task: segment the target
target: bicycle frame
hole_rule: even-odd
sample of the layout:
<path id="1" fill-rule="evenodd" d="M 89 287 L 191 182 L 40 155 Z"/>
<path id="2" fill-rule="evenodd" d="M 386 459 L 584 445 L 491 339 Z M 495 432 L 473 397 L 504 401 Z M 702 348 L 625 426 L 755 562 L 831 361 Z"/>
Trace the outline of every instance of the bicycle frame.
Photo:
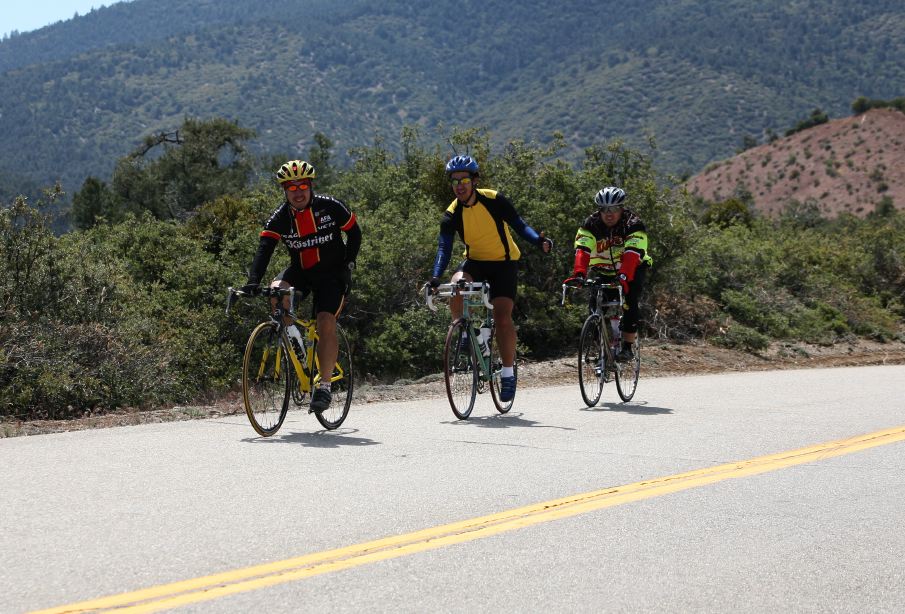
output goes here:
<path id="1" fill-rule="evenodd" d="M 483 354 L 477 335 L 473 334 L 475 328 L 493 328 L 493 322 L 492 313 L 493 307 L 489 297 L 489 285 L 485 282 L 470 282 L 461 280 L 456 283 L 441 284 L 437 286 L 436 295 L 432 294 L 430 286 L 425 285 L 423 290 L 426 304 L 432 312 L 436 312 L 438 308 L 434 305 L 433 297 L 450 298 L 457 296 L 463 297 L 463 309 L 462 318 L 468 322 L 468 337 L 479 366 L 481 383 L 489 382 L 492 377 L 492 369 L 491 358 Z"/>
<path id="2" fill-rule="evenodd" d="M 622 311 L 625 304 L 625 297 L 622 292 L 622 284 L 615 282 L 606 282 L 585 280 L 579 285 L 562 284 L 562 300 L 559 305 L 566 305 L 566 292 L 571 288 L 587 289 L 595 292 L 594 303 L 594 309 L 591 313 L 599 317 L 605 325 L 601 326 L 601 354 L 605 359 L 606 365 L 614 365 L 616 361 L 616 355 L 614 344 L 622 337 L 617 333 L 619 329 L 617 324 L 622 321 Z M 618 292 L 619 300 L 613 301 L 604 301 L 604 293 L 608 290 L 614 290 Z M 606 372 L 604 364 L 599 367 Z M 614 320 L 617 325 L 613 325 Z"/>
<path id="3" fill-rule="evenodd" d="M 295 299 L 300 292 L 291 287 L 287 289 L 283 288 L 265 288 L 261 290 L 260 296 L 275 298 L 289 296 L 290 305 L 288 311 L 278 305 L 271 313 L 271 320 L 277 327 L 281 342 L 277 350 L 277 376 L 281 364 L 279 352 L 286 351 L 297 381 L 298 392 L 303 395 L 311 392 L 320 381 L 321 373 L 319 362 L 314 347 L 319 338 L 316 331 L 316 321 L 312 319 L 301 319 L 295 313 Z M 305 354 L 303 363 L 295 350 L 287 351 L 292 348 L 284 322 L 284 317 L 289 317 L 304 334 L 303 341 Z M 228 315 L 236 297 L 249 297 L 249 294 L 230 287 L 227 302 L 226 312 Z M 331 383 L 340 380 L 346 375 L 338 362 L 334 367 L 334 372 L 331 377 Z M 261 366 L 262 370 L 267 357 L 265 353 Z M 311 375 L 316 369 L 316 376 L 312 382 Z"/>

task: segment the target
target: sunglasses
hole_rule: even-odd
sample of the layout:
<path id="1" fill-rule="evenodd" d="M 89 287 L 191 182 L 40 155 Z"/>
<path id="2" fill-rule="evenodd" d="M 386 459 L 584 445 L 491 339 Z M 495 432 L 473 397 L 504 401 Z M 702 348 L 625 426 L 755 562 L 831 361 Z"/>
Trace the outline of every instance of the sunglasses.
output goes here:
<path id="1" fill-rule="evenodd" d="M 454 178 L 450 179 L 451 186 L 456 187 L 454 186 L 461 185 L 470 185 L 474 180 L 470 177 L 465 177 L 458 179 Z"/>
<path id="2" fill-rule="evenodd" d="M 615 205 L 611 206 L 599 207 L 599 210 L 603 213 L 614 213 L 621 210 L 623 206 L 619 205 Z"/>
<path id="3" fill-rule="evenodd" d="M 311 188 L 311 184 L 306 182 L 307 183 L 292 183 L 284 184 L 284 188 L 288 191 L 293 192 L 299 190 L 307 190 Z"/>

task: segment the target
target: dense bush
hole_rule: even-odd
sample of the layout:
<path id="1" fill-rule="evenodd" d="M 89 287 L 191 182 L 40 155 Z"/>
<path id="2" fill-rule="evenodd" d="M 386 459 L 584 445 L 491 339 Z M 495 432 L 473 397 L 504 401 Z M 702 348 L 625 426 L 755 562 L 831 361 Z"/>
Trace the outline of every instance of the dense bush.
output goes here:
<path id="1" fill-rule="evenodd" d="M 712 225 L 701 231 L 689 249 L 660 273 L 665 282 L 654 288 L 653 307 L 664 306 L 668 314 L 671 299 L 705 296 L 708 300 L 694 318 L 680 311 L 678 321 L 665 325 L 672 335 L 704 336 L 729 345 L 756 349 L 765 346 L 764 339 L 756 338 L 746 328 L 775 339 L 793 339 L 828 344 L 854 334 L 884 340 L 894 337 L 901 327 L 905 268 L 905 229 L 901 213 L 890 217 L 859 220 L 850 216 L 817 225 L 793 226 L 786 217 L 777 222 L 762 219 L 726 227 Z M 690 329 L 683 331 L 682 316 Z M 732 334 L 733 327 L 746 327 Z"/>
<path id="2" fill-rule="evenodd" d="M 905 312 L 905 217 L 892 209 L 862 220 L 847 215 L 831 222 L 814 217 L 807 206 L 794 206 L 776 222 L 754 216 L 741 202 L 692 204 L 690 197 L 653 169 L 650 157 L 616 142 L 587 149 L 582 165 L 568 165 L 558 157 L 566 142 L 558 137 L 546 148 L 518 141 L 494 153 L 484 132 L 470 130 L 451 135 L 455 148 L 473 153 L 482 165 L 482 185 L 506 192 L 529 224 L 555 239 L 552 257 L 518 239 L 523 253 L 515 315 L 522 358 L 537 359 L 573 352 L 585 309 L 583 297 L 564 307 L 559 306 L 560 283 L 572 268 L 574 231 L 590 211 L 595 190 L 610 183 L 626 187 L 632 208 L 647 222 L 654 262 L 643 307 L 645 335 L 675 340 L 704 339 L 730 347 L 761 352 L 773 338 L 826 343 L 857 335 L 886 340 L 900 333 Z M 224 316 L 226 287 L 243 284 L 257 244 L 259 229 L 283 196 L 268 178 L 255 185 L 208 199 L 183 221 L 157 219 L 151 206 L 141 213 L 121 212 L 121 221 L 95 217 L 90 228 L 55 237 L 45 211 L 57 196 L 49 192 L 36 209 L 19 198 L 0 214 L 0 416 L 67 417 L 124 406 L 148 406 L 219 394 L 236 386 L 246 335 L 268 310 L 264 301 L 247 301 Z M 345 201 L 357 215 L 364 235 L 351 298 L 342 320 L 352 340 L 359 375 L 385 381 L 437 373 L 449 312 L 429 313 L 419 295 L 436 253 L 440 216 L 453 197 L 442 168 L 448 152 L 422 145 L 417 130 L 407 129 L 397 155 L 380 143 L 351 152 L 355 164 L 347 170 L 331 169 L 327 192 Z M 287 265 L 285 250 L 278 247 L 267 273 L 270 277 Z M 329 169 L 329 140 L 318 139 L 318 159 Z"/>

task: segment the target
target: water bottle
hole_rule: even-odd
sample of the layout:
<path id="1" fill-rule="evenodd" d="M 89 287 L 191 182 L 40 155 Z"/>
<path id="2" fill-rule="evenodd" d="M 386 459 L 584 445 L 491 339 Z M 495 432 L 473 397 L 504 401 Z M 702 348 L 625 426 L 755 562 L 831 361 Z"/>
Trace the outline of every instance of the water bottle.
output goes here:
<path id="1" fill-rule="evenodd" d="M 479 338 L 479 344 L 481 351 L 484 356 L 490 356 L 490 336 L 491 332 L 490 328 L 486 327 L 481 327 L 478 332 Z"/>
<path id="2" fill-rule="evenodd" d="M 297 355 L 303 360 L 306 355 L 305 342 L 298 328 L 295 324 L 293 324 L 287 327 L 286 331 L 291 343 L 295 350 Z"/>

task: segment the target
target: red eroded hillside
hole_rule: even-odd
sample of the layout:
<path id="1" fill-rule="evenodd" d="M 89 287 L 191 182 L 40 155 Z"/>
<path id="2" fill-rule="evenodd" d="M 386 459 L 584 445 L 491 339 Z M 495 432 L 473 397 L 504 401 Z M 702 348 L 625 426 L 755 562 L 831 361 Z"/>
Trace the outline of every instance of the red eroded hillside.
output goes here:
<path id="1" fill-rule="evenodd" d="M 886 196 L 898 210 L 905 209 L 905 114 L 891 109 L 873 109 L 861 115 L 834 120 L 757 147 L 747 150 L 732 158 L 709 165 L 703 172 L 691 178 L 686 185 L 689 192 L 710 201 L 721 201 L 733 196 L 740 189 L 751 193 L 757 210 L 771 216 L 779 215 L 791 200 L 803 203 L 812 199 L 824 215 L 832 218 L 845 210 L 861 217 L 875 210 Z"/>

